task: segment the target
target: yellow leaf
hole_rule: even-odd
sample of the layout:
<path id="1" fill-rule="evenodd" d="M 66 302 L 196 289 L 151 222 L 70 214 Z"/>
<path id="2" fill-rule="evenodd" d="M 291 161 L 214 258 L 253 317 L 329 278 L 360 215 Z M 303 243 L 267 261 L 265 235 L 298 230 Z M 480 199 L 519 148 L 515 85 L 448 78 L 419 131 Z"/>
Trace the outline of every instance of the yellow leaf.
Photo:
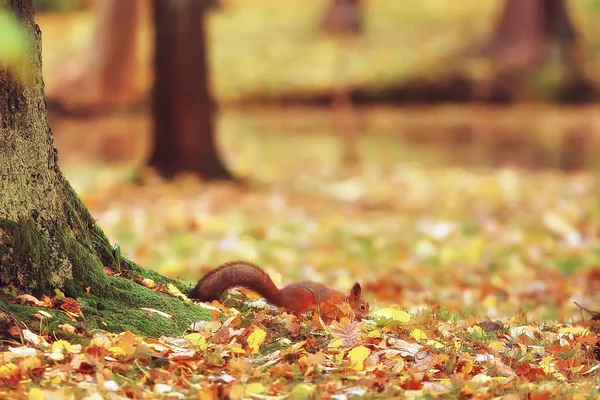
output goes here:
<path id="1" fill-rule="evenodd" d="M 496 296 L 490 295 L 489 295 L 485 297 L 481 303 L 482 306 L 487 309 L 496 309 L 497 307 L 497 300 Z"/>
<path id="2" fill-rule="evenodd" d="M 244 398 L 244 389 L 242 385 L 240 384 L 233 384 L 229 392 L 229 398 L 232 400 L 240 400 Z"/>
<path id="3" fill-rule="evenodd" d="M 378 325 L 385 326 L 398 326 L 409 321 L 411 318 L 410 314 L 402 310 L 391 308 L 383 308 L 376 310 L 372 313 Z"/>
<path id="4" fill-rule="evenodd" d="M 29 356 L 31 357 L 26 357 L 22 359 L 22 361 L 20 365 L 22 369 L 26 370 L 30 370 L 35 369 L 42 367 L 42 361 L 40 358 L 33 356 Z"/>
<path id="5" fill-rule="evenodd" d="M 174 297 L 182 299 L 182 300 L 191 302 L 191 301 L 186 295 L 182 294 L 180 290 L 172 284 L 170 283 L 166 285 L 167 292 L 173 296 Z"/>
<path id="6" fill-rule="evenodd" d="M 207 350 L 208 346 L 208 344 L 205 337 L 203 336 L 201 336 L 197 341 L 195 344 L 200 350 Z"/>
<path id="7" fill-rule="evenodd" d="M 109 348 L 109 350 L 113 355 L 122 356 L 126 355 L 127 353 L 127 351 L 123 348 L 119 346 L 116 346 Z"/>
<path id="8" fill-rule="evenodd" d="M 300 383 L 293 388 L 290 394 L 290 398 L 296 400 L 307 400 L 313 397 L 315 390 L 314 386 L 304 383 Z"/>
<path id="9" fill-rule="evenodd" d="M 28 400 L 44 400 L 45 398 L 45 396 L 42 390 L 38 388 L 32 388 L 29 392 L 28 398 L 30 399 Z"/>
<path id="10" fill-rule="evenodd" d="M 364 368 L 364 361 L 370 354 L 370 350 L 366 347 L 361 345 L 356 347 L 349 351 L 348 355 L 351 360 L 352 369 L 359 371 Z"/>
<path id="11" fill-rule="evenodd" d="M 56 296 L 56 300 L 57 300 L 61 301 L 65 299 L 65 294 L 61 291 L 58 289 L 54 289 Z"/>
<path id="12" fill-rule="evenodd" d="M 584 327 L 567 327 L 563 328 L 559 328 L 558 333 L 567 334 L 571 334 L 576 335 L 585 336 L 590 333 L 589 329 Z"/>
<path id="13" fill-rule="evenodd" d="M 13 375 L 14 373 L 19 371 L 19 368 L 13 363 L 8 363 L 4 365 L 0 365 L 0 377 L 5 377 Z"/>
<path id="14" fill-rule="evenodd" d="M 414 329 L 411 333 L 411 337 L 418 341 L 423 340 L 427 340 L 427 336 L 425 332 L 423 330 L 419 329 Z"/>
<path id="15" fill-rule="evenodd" d="M 474 326 L 467 329 L 467 330 L 471 335 L 482 336 L 484 335 L 484 330 L 479 326 Z"/>
<path id="16" fill-rule="evenodd" d="M 474 358 L 472 357 L 467 353 L 463 353 L 459 358 L 459 363 L 463 364 L 462 365 L 460 373 L 461 372 L 465 373 L 467 374 L 471 372 L 472 372 L 474 365 Z"/>
<path id="17" fill-rule="evenodd" d="M 244 360 L 240 358 L 232 358 L 228 363 L 229 367 L 235 370 L 240 372 L 244 372 L 248 370 L 251 366 L 251 364 Z"/>
<path id="18" fill-rule="evenodd" d="M 506 284 L 499 275 L 496 274 L 491 277 L 490 282 L 493 285 L 499 288 L 502 288 L 506 286 Z"/>
<path id="19" fill-rule="evenodd" d="M 581 365 L 573 367 L 570 370 L 570 372 L 574 374 L 578 374 L 585 366 L 586 365 Z"/>
<path id="20" fill-rule="evenodd" d="M 68 342 L 64 340 L 59 340 L 55 342 L 54 342 L 51 347 L 52 351 L 61 350 L 65 350 L 69 352 L 70 353 L 72 353 L 74 349 L 72 345 Z"/>
<path id="21" fill-rule="evenodd" d="M 429 346 L 431 346 L 437 349 L 441 349 L 445 347 L 445 345 L 437 341 L 433 340 L 429 340 L 425 343 Z"/>
<path id="22" fill-rule="evenodd" d="M 344 352 L 340 350 L 339 353 L 335 354 L 330 354 L 326 355 L 326 357 L 336 363 L 341 363 L 345 356 L 345 354 Z"/>
<path id="23" fill-rule="evenodd" d="M 540 361 L 539 365 L 543 367 L 545 367 L 549 366 L 552 360 L 552 356 L 550 355 L 548 355 Z"/>
<path id="24" fill-rule="evenodd" d="M 374 330 L 370 332 L 369 332 L 367 336 L 371 338 L 382 338 L 382 335 L 380 331 L 378 330 Z"/>
<path id="25" fill-rule="evenodd" d="M 543 371 L 547 374 L 551 374 L 555 372 L 556 371 L 555 367 L 553 362 L 552 364 L 552 355 L 548 355 L 539 362 L 540 367 L 542 367 Z"/>
<path id="26" fill-rule="evenodd" d="M 253 382 L 255 383 L 251 383 L 246 386 L 246 391 L 251 394 L 260 394 L 265 392 L 266 391 L 266 387 L 260 383 L 258 382 Z"/>
<path id="27" fill-rule="evenodd" d="M 339 338 L 335 338 L 337 339 L 332 339 L 329 343 L 328 347 L 331 348 L 338 348 L 342 346 L 343 342 L 343 340 Z"/>
<path id="28" fill-rule="evenodd" d="M 187 335 L 186 336 L 185 334 L 184 339 L 191 341 L 196 341 L 200 340 L 200 338 L 204 337 L 202 334 L 198 333 L 192 333 Z"/>
<path id="29" fill-rule="evenodd" d="M 208 348 L 208 344 L 204 335 L 197 333 L 193 333 L 185 336 L 183 337 L 187 340 L 188 340 L 201 350 L 205 350 Z"/>
<path id="30" fill-rule="evenodd" d="M 301 356 L 297 361 L 298 364 L 302 366 L 304 366 L 309 365 L 307 356 Z"/>
<path id="31" fill-rule="evenodd" d="M 499 341 L 493 341 L 488 344 L 488 346 L 492 349 L 497 351 L 501 351 L 505 350 L 505 344 Z"/>
<path id="32" fill-rule="evenodd" d="M 245 350 L 238 345 L 234 346 L 233 345 L 230 349 L 231 352 L 235 354 L 245 354 L 246 352 Z"/>
<path id="33" fill-rule="evenodd" d="M 264 342 L 266 337 L 266 333 L 264 330 L 260 329 L 256 329 L 247 339 L 247 343 L 252 349 L 254 354 L 258 353 L 260 347 Z"/>
<path id="34" fill-rule="evenodd" d="M 151 279 L 147 278 L 143 278 L 141 282 L 142 285 L 148 288 L 153 288 L 156 286 L 155 282 Z"/>

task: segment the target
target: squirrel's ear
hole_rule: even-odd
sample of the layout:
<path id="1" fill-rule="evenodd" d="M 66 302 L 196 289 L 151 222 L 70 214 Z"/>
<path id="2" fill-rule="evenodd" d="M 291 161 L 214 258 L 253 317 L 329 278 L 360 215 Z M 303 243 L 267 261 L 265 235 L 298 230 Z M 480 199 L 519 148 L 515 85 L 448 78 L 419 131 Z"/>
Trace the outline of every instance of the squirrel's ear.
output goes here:
<path id="1" fill-rule="evenodd" d="M 357 281 L 353 286 L 351 290 L 351 296 L 358 298 L 360 297 L 361 293 L 361 287 L 359 283 Z"/>

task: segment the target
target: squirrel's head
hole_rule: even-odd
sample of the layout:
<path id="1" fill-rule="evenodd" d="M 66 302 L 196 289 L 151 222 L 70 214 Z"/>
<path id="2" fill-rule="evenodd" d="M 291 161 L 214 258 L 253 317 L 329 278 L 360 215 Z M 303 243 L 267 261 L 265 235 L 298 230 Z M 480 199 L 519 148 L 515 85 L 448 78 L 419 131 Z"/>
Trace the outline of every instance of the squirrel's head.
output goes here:
<path id="1" fill-rule="evenodd" d="M 356 320 L 361 320 L 364 318 L 368 317 L 369 311 L 369 303 L 361 298 L 361 286 L 357 281 L 353 286 L 347 299 L 351 307 L 354 312 Z"/>

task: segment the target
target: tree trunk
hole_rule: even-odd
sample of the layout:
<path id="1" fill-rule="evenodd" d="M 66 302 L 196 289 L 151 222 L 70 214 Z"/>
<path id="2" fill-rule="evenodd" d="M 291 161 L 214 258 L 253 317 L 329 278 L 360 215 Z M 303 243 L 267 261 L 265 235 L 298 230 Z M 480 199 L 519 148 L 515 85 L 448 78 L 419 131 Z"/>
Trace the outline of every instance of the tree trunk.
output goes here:
<path id="1" fill-rule="evenodd" d="M 82 329 L 129 330 L 145 334 L 179 333 L 187 324 L 204 314 L 178 301 L 151 291 L 127 279 L 108 276 L 104 271 L 104 266 L 119 271 L 125 276 L 150 274 L 116 254 L 106 237 L 64 177 L 58 166 L 58 156 L 46 118 L 41 63 L 41 31 L 34 21 L 34 9 L 31 0 L 0 0 L 0 7 L 4 4 L 22 21 L 29 35 L 30 41 L 24 60 L 31 65 L 16 66 L 30 74 L 25 85 L 16 81 L 1 63 L 0 66 L 0 286 L 17 293 L 25 293 L 54 295 L 54 289 L 60 289 L 83 304 L 86 316 Z M 37 308 L 6 304 L 0 296 L 0 308 L 11 313 L 19 313 L 18 321 L 28 322 Z M 173 321 L 156 321 L 138 308 L 142 306 L 162 309 L 178 317 Z M 161 280 L 160 275 L 154 274 L 154 280 Z"/>
<path id="2" fill-rule="evenodd" d="M 321 23 L 321 29 L 329 33 L 345 35 L 359 34 L 362 33 L 363 27 L 363 19 L 362 0 L 331 0 L 323 17 Z"/>
<path id="3" fill-rule="evenodd" d="M 92 40 L 85 53 L 81 58 L 69 63 L 64 78 L 58 81 L 49 90 L 52 100 L 62 103 L 68 108 L 103 108 L 127 105 L 135 101 L 140 92 L 135 77 L 135 72 L 140 70 L 137 49 L 137 34 L 139 30 L 140 15 L 144 4 L 150 0 L 102 0 L 97 3 L 97 18 Z"/>
<path id="4" fill-rule="evenodd" d="M 204 16 L 209 3 L 205 0 L 154 0 L 155 44 L 155 79 L 153 105 L 154 127 L 154 150 L 149 164 L 167 176 L 183 171 L 196 172 L 209 179 L 231 179 L 230 175 L 219 157 L 214 138 L 214 126 L 212 117 L 214 105 L 210 95 L 207 60 L 207 48 Z"/>
<path id="5" fill-rule="evenodd" d="M 491 59 L 491 66 L 495 73 L 491 87 L 508 88 L 512 96 L 529 98 L 532 94 L 537 100 L 541 96 L 546 99 L 573 102 L 594 100 L 596 91 L 593 84 L 585 75 L 583 64 L 583 53 L 574 24 L 568 12 L 568 3 L 563 0 L 506 0 L 503 10 L 489 44 L 483 51 L 482 55 Z"/>
<path id="6" fill-rule="evenodd" d="M 103 0 L 99 4 L 99 16 L 93 41 L 89 50 L 90 63 L 92 68 L 91 72 L 95 91 L 98 98 L 101 102 L 115 104 L 131 102 L 135 94 L 135 72 L 138 68 L 136 39 L 140 20 L 139 16 L 144 0 Z"/>
<path id="7" fill-rule="evenodd" d="M 568 64 L 576 62 L 578 44 L 576 31 L 569 15 L 564 0 L 506 0 L 504 9 L 485 53 L 512 67 L 523 68 L 531 67 L 540 63 L 549 56 L 549 50 L 558 49 L 562 61 Z"/>
<path id="8" fill-rule="evenodd" d="M 333 128 L 339 137 L 341 146 L 341 161 L 344 173 L 353 174 L 359 163 L 358 142 L 359 125 L 356 111 L 352 99 L 353 86 L 349 74 L 350 53 L 356 36 L 363 32 L 363 0 L 331 0 L 321 21 L 321 29 L 335 38 L 337 52 L 333 71 L 336 84 L 332 102 Z"/>

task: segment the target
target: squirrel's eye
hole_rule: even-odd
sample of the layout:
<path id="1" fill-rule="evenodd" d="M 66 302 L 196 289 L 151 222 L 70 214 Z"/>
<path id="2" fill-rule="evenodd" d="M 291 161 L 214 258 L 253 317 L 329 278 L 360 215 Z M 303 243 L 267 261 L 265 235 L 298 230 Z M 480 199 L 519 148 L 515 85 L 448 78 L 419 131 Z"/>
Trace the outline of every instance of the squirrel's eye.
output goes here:
<path id="1" fill-rule="evenodd" d="M 361 304 L 360 307 L 360 309 L 364 311 L 366 308 L 367 307 L 363 304 Z"/>

